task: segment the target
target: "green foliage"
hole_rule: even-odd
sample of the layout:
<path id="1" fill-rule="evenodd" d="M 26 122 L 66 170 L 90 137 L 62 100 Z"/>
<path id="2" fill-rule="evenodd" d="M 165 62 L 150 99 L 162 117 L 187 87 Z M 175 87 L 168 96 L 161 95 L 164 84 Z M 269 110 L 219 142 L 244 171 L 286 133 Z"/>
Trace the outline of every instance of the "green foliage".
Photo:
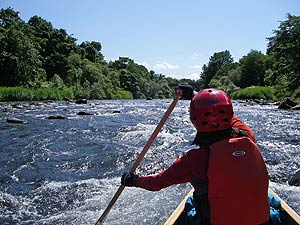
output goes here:
<path id="1" fill-rule="evenodd" d="M 12 86 L 27 85 L 30 81 L 34 80 L 35 76 L 42 71 L 41 66 L 40 56 L 38 50 L 34 46 L 31 41 L 22 30 L 23 28 L 16 25 L 12 25 L 4 30 L 3 36 L 0 40 L 0 45 L 1 47 L 0 52 L 1 84 L 4 86 Z"/>
<path id="2" fill-rule="evenodd" d="M 229 51 L 227 50 L 225 51 L 219 52 L 212 54 L 214 55 L 210 57 L 208 65 L 203 65 L 202 70 L 204 71 L 201 73 L 202 85 L 204 88 L 207 87 L 211 80 L 215 77 L 219 70 L 220 74 L 220 76 L 224 75 L 229 69 L 231 64 L 233 64 L 233 59 Z M 220 71 L 223 70 L 222 72 Z"/>
<path id="3" fill-rule="evenodd" d="M 74 95 L 72 89 L 68 88 L 64 89 L 65 90 L 54 89 L 44 88 L 30 89 L 22 87 L 0 87 L 0 101 L 32 101 L 53 100 L 73 99 Z"/>
<path id="4" fill-rule="evenodd" d="M 222 89 L 220 87 L 222 86 L 221 82 L 217 79 L 212 79 L 209 84 L 209 87 L 216 88 Z"/>
<path id="5" fill-rule="evenodd" d="M 229 70 L 227 75 L 230 80 L 231 80 L 234 85 L 238 86 L 240 84 L 241 80 L 241 75 L 242 73 L 241 68 L 239 65 L 237 66 L 233 69 Z"/>
<path id="6" fill-rule="evenodd" d="M 287 76 L 283 75 L 283 76 L 278 77 L 276 82 L 278 82 L 275 86 L 274 84 L 275 92 L 275 96 L 280 100 L 284 99 L 287 96 L 291 96 L 292 92 L 289 88 L 289 82 Z"/>
<path id="7" fill-rule="evenodd" d="M 89 89 L 90 89 L 90 96 L 88 96 L 88 98 L 95 99 L 106 99 L 105 87 L 104 88 L 103 82 L 97 82 L 93 83 Z"/>
<path id="8" fill-rule="evenodd" d="M 254 85 L 264 86 L 264 77 L 266 69 L 265 62 L 265 58 L 266 56 L 259 51 L 253 50 L 251 50 L 247 55 L 241 58 L 240 63 L 241 71 L 241 75 L 239 85 L 241 88 L 248 87 Z"/>
<path id="9" fill-rule="evenodd" d="M 63 29 L 57 29 L 48 21 L 38 16 L 34 16 L 29 19 L 28 23 L 24 22 L 12 8 L 0 10 L 0 42 L 1 46 L 0 53 L 0 86 L 8 86 L 12 87 L 19 86 L 33 88 L 30 97 L 19 97 L 13 98 L 32 99 L 32 95 L 37 95 L 36 99 L 60 99 L 67 95 L 73 98 L 81 97 L 97 99 L 126 98 L 144 98 L 148 97 L 157 98 L 161 98 L 172 97 L 174 93 L 170 87 L 168 81 L 165 76 L 161 74 L 155 74 L 154 70 L 150 73 L 143 65 L 138 64 L 128 57 L 121 57 L 117 60 L 109 62 L 104 61 L 104 57 L 101 52 L 102 48 L 102 44 L 96 41 L 83 42 L 77 46 L 76 39 L 70 35 Z M 25 94 L 27 90 L 19 92 Z M 64 93 L 67 89 L 68 94 Z"/>
<path id="10" fill-rule="evenodd" d="M 299 102 L 300 98 L 300 86 L 299 88 L 295 90 L 292 96 L 293 99 L 297 99 Z"/>
<path id="11" fill-rule="evenodd" d="M 264 78 L 264 83 L 266 86 L 270 86 L 273 85 L 274 74 L 272 70 L 271 69 L 267 69 L 269 70 L 266 70 Z"/>
<path id="12" fill-rule="evenodd" d="M 276 99 L 274 93 L 274 88 L 270 87 L 265 87 L 251 86 L 253 87 L 249 87 L 242 89 L 237 90 L 230 94 L 231 98 L 234 99 L 259 99 L 270 100 L 274 100 Z"/>
<path id="13" fill-rule="evenodd" d="M 298 96 L 300 79 L 300 44 L 300 17 L 288 14 L 286 21 L 281 22 L 279 29 L 274 31 L 274 36 L 266 39 L 269 41 L 268 45 L 267 56 L 258 51 L 252 50 L 245 56 L 240 59 L 238 64 L 235 65 L 231 64 L 224 65 L 219 68 L 213 63 L 216 59 L 216 52 L 210 59 L 209 64 L 203 66 L 202 80 L 205 86 L 210 78 L 209 86 L 216 87 L 225 90 L 229 87 L 230 90 L 234 90 L 238 87 L 245 88 L 251 86 L 272 86 L 274 91 L 274 98 L 281 99 L 288 96 Z M 245 96 L 257 95 L 258 99 L 261 95 L 262 99 L 264 95 L 257 91 L 258 94 L 253 93 L 254 89 L 250 89 L 250 93 L 245 93 Z M 232 82 L 229 86 L 224 77 L 226 77 Z M 244 97 L 244 92 L 238 96 L 242 98 Z M 272 99 L 273 98 L 272 94 L 271 97 L 265 96 Z"/>
<path id="14" fill-rule="evenodd" d="M 24 22 L 12 8 L 0 10 L 0 86 L 13 87 L 10 89 L 0 88 L 2 101 L 13 100 L 36 100 L 72 98 L 82 97 L 95 99 L 148 98 L 172 98 L 175 94 L 175 89 L 178 83 L 183 82 L 191 83 L 196 91 L 208 87 L 215 87 L 231 93 L 240 88 L 245 88 L 251 86 L 273 86 L 273 92 L 257 88 L 246 89 L 246 93 L 242 92 L 239 97 L 253 96 L 272 99 L 274 95 L 279 99 L 289 96 L 299 97 L 300 69 L 300 17 L 288 15 L 286 21 L 282 21 L 278 29 L 274 31 L 274 36 L 269 38 L 267 56 L 256 50 L 251 50 L 248 54 L 242 57 L 238 62 L 234 62 L 229 50 L 214 53 L 209 59 L 208 63 L 203 65 L 198 82 L 186 79 L 180 80 L 168 77 L 163 74 L 157 74 L 153 71 L 148 71 L 146 67 L 138 64 L 128 57 L 121 57 L 114 61 L 106 62 L 102 53 L 102 44 L 96 41 L 84 42 L 78 45 L 75 38 L 70 35 L 63 29 L 54 28 L 50 22 L 38 16 L 34 16 L 29 19 L 28 23 Z"/>
<path id="15" fill-rule="evenodd" d="M 62 96 L 60 94 L 59 90 L 55 89 L 41 88 L 39 88 L 32 91 L 33 94 L 34 92 L 34 96 L 32 100 L 50 100 L 62 100 Z"/>
<path id="16" fill-rule="evenodd" d="M 32 90 L 21 87 L 0 87 L 0 101 L 31 101 L 33 98 L 33 94 Z"/>
<path id="17" fill-rule="evenodd" d="M 212 79 L 210 83 L 209 82 L 209 87 L 217 88 L 224 91 L 229 94 L 236 90 L 237 88 L 229 78 L 229 77 L 224 76 L 219 79 Z"/>
<path id="18" fill-rule="evenodd" d="M 267 54 L 272 56 L 276 59 L 275 67 L 275 71 L 274 71 L 276 79 L 282 76 L 286 76 L 286 81 L 288 82 L 288 86 L 291 90 L 298 89 L 300 82 L 300 21 L 300 16 L 295 16 L 288 14 L 286 20 L 280 23 L 279 29 L 274 30 L 274 37 L 267 38 L 269 42 L 268 45 Z M 280 85 L 278 81 L 276 83 Z"/>
<path id="19" fill-rule="evenodd" d="M 86 58 L 90 61 L 95 63 L 99 62 L 99 63 L 103 61 L 104 58 L 101 52 L 102 47 L 101 44 L 101 43 L 93 41 L 91 42 L 84 42 L 79 45 L 81 53 L 82 56 Z"/>
<path id="20" fill-rule="evenodd" d="M 33 80 L 28 81 L 28 84 L 23 87 L 34 88 L 48 88 L 49 86 L 49 82 L 47 82 L 46 78 L 46 74 L 44 70 L 41 68 L 39 68 L 37 73 L 34 77 Z"/>
<path id="21" fill-rule="evenodd" d="M 75 99 L 76 98 L 84 98 L 87 96 L 84 96 L 84 88 L 85 87 L 81 86 L 82 85 L 78 82 L 76 83 L 75 84 L 71 86 L 72 91 L 73 91 Z"/>
<path id="22" fill-rule="evenodd" d="M 10 6 L 9 8 L 5 9 L 2 8 L 0 11 L 0 26 L 4 28 L 6 28 L 18 23 L 23 22 L 19 16 L 17 11 L 16 13 Z"/>
<path id="23" fill-rule="evenodd" d="M 252 50 L 246 55 L 241 58 L 238 63 L 228 63 L 219 67 L 217 53 L 212 56 L 208 65 L 204 65 L 201 76 L 204 88 L 207 85 L 225 90 L 235 91 L 238 87 L 243 88 L 254 86 L 272 86 L 274 90 L 274 96 L 279 100 L 289 96 L 298 96 L 300 80 L 300 25 L 300 17 L 287 14 L 287 20 L 280 23 L 279 29 L 274 31 L 274 36 L 266 39 L 270 42 L 268 44 L 267 55 L 255 50 Z M 245 93 L 245 96 L 256 95 L 251 88 L 249 93 Z M 258 92 L 257 92 L 257 98 L 264 95 Z M 239 95 L 242 99 L 244 97 L 244 93 Z"/>
<path id="24" fill-rule="evenodd" d="M 56 74 L 51 78 L 50 82 L 49 87 L 53 89 L 55 89 L 62 90 L 66 88 L 66 87 L 63 81 L 60 77 L 60 76 Z"/>
<path id="25" fill-rule="evenodd" d="M 133 99 L 133 96 L 131 92 L 118 88 L 112 93 L 112 99 Z"/>

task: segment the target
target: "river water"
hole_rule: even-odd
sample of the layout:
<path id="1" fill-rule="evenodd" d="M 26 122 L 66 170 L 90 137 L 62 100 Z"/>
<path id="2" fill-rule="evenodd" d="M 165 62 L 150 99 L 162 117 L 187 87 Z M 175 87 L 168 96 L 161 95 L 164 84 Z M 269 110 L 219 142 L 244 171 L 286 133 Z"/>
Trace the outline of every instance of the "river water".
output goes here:
<path id="1" fill-rule="evenodd" d="M 80 105 L 68 102 L 54 102 L 30 104 L 19 103 L 25 107 L 13 107 L 8 103 L 0 103 L 0 224 L 35 224 L 94 224 L 107 206 L 120 184 L 120 177 L 122 173 L 129 170 L 172 101 L 173 100 L 117 100 L 93 101 Z M 235 113 L 252 128 L 256 135 L 258 144 L 266 161 L 270 177 L 270 187 L 274 190 L 294 209 L 300 214 L 300 187 L 289 185 L 289 178 L 300 169 L 300 111 L 291 111 L 279 110 L 273 105 L 251 105 L 239 102 L 234 102 Z M 174 185 L 158 192 L 151 192 L 136 188 L 126 188 L 109 213 L 105 224 L 162 224 L 189 190 L 189 184 Z M 173 112 L 136 172 L 143 175 L 155 173 L 169 166 L 177 156 L 191 148 L 190 144 L 196 132 L 188 119 L 188 101 L 179 101 Z M 27 121 L 23 124 L 13 124 L 5 122 L 11 116 Z M 67 118 L 63 120 L 49 120 L 48 116 L 62 115 Z M 82 111 L 93 114 L 80 116 L 76 114 Z"/>

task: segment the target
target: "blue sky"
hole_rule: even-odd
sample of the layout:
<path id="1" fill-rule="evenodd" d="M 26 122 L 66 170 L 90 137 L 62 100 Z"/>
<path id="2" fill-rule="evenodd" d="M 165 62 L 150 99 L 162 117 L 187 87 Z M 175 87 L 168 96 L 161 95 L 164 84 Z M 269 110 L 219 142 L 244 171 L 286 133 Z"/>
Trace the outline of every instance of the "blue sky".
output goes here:
<path id="1" fill-rule="evenodd" d="M 202 65 L 208 62 L 213 53 L 222 51 L 229 50 L 235 61 L 248 54 L 252 48 L 266 53 L 267 43 L 266 38 L 273 35 L 273 30 L 277 29 L 281 21 L 285 21 L 287 13 L 298 16 L 300 15 L 300 0 L 229 0 L 225 1 L 217 0 L 126 0 L 89 0 L 83 1 L 73 0 L 0 0 L 1 8 L 11 7 L 18 12 L 20 17 L 27 22 L 30 17 L 37 15 L 51 22 L 55 28 L 65 28 L 67 33 L 78 39 L 78 43 L 85 41 L 99 41 L 102 45 L 102 52 L 107 61 L 118 59 L 119 56 L 132 58 L 136 63 L 144 65 L 150 70 L 164 74 L 169 77 L 199 79 Z"/>

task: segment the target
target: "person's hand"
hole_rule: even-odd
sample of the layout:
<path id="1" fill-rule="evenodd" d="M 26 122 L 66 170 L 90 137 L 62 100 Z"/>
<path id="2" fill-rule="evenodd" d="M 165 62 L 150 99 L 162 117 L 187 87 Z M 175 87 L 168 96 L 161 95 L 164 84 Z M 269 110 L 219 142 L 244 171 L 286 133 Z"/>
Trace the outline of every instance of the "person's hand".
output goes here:
<path id="1" fill-rule="evenodd" d="M 194 95 L 194 91 L 192 86 L 187 83 L 180 83 L 182 84 L 178 84 L 176 91 L 178 96 L 179 95 L 181 98 L 182 99 L 186 100 L 190 100 L 192 99 Z"/>
<path id="2" fill-rule="evenodd" d="M 138 176 L 139 175 L 137 175 L 133 173 L 123 173 L 122 177 L 121 178 L 121 184 L 125 186 L 136 186 L 136 180 Z"/>

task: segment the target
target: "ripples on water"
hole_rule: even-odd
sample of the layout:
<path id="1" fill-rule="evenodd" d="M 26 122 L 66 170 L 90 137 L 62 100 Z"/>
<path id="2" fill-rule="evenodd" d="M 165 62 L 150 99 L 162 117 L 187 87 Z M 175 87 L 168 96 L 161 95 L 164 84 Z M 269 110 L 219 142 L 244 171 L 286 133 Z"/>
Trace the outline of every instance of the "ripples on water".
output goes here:
<path id="1" fill-rule="evenodd" d="M 85 105 L 78 105 L 66 102 L 56 102 L 31 105 L 22 109 L 11 109 L 8 104 L 1 103 L 0 138 L 0 224 L 94 224 L 110 201 L 113 195 L 119 186 L 121 173 L 129 170 L 149 138 L 161 118 L 173 100 L 154 100 L 150 101 L 138 100 L 121 101 L 91 101 Z M 275 106 L 269 105 L 261 106 L 257 105 L 253 106 L 235 102 L 234 107 L 236 114 L 248 124 L 256 132 L 257 141 L 267 163 L 271 181 L 270 186 L 286 200 L 296 211 L 300 212 L 300 188 L 288 184 L 289 177 L 299 169 L 300 159 L 300 136 L 299 125 L 300 115 L 299 111 L 289 111 L 277 110 Z M 184 184 L 170 187 L 159 192 L 151 192 L 135 188 L 126 188 L 110 212 L 105 224 L 162 224 L 190 188 L 189 185 Z M 137 171 L 140 174 L 149 174 L 157 172 L 169 166 L 180 153 L 189 150 L 195 131 L 188 119 L 188 101 L 179 101 L 171 116 L 151 147 Z M 9 117 L 15 117 L 26 120 L 27 124 L 9 124 L 4 121 Z M 68 118 L 64 120 L 50 120 L 46 118 L 52 115 L 63 115 Z M 80 116 L 76 115 L 81 111 L 85 111 L 94 115 Z"/>

